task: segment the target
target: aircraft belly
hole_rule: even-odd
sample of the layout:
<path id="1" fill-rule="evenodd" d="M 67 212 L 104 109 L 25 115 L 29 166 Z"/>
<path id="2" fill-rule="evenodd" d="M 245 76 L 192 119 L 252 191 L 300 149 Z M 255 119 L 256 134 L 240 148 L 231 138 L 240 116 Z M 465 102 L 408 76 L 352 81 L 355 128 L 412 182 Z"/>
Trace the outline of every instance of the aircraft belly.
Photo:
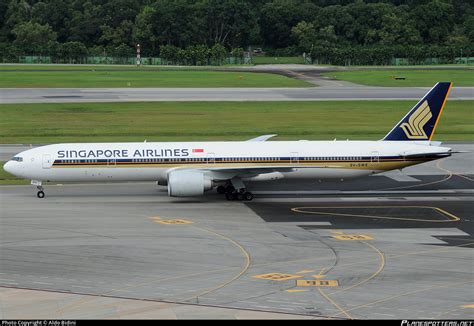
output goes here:
<path id="1" fill-rule="evenodd" d="M 119 168 L 115 167 L 99 168 L 76 168 L 57 168 L 51 169 L 47 176 L 44 176 L 50 181 L 75 182 L 108 181 L 154 181 L 158 180 L 164 169 L 156 168 Z"/>
<path id="2" fill-rule="evenodd" d="M 324 179 L 347 178 L 354 178 L 366 176 L 377 172 L 379 171 L 369 170 L 348 169 L 340 168 L 297 168 L 292 172 L 284 172 L 283 174 L 285 178 L 292 179 Z"/>

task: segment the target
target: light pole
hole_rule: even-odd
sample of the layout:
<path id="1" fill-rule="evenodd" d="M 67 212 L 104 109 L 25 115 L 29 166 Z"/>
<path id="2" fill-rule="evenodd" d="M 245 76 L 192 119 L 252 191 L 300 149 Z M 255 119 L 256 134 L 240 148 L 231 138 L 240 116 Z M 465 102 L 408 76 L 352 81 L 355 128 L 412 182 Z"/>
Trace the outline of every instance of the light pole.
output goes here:
<path id="1" fill-rule="evenodd" d="M 141 44 L 137 43 L 136 48 L 136 62 L 137 66 L 140 66 L 141 62 L 140 57 L 140 45 Z"/>

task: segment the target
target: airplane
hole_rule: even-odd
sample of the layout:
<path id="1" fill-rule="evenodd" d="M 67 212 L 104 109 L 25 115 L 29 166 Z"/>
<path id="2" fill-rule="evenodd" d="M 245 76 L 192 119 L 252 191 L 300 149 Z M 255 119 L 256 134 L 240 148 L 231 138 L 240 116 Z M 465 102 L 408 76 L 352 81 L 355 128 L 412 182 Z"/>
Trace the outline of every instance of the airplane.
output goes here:
<path id="1" fill-rule="evenodd" d="M 255 197 L 246 187 L 245 182 L 285 179 L 311 179 L 352 178 L 361 177 L 448 157 L 454 152 L 449 147 L 440 147 L 441 142 L 431 141 L 452 86 L 452 82 L 439 82 L 393 127 L 383 139 L 376 141 L 266 141 L 276 135 L 265 135 L 246 141 L 194 142 L 88 143 L 53 144 L 26 150 L 16 155 L 4 165 L 4 170 L 18 177 L 31 179 L 31 184 L 38 188 L 37 198 L 45 198 L 43 185 L 44 181 L 69 182 L 156 181 L 158 185 L 167 186 L 169 196 L 176 197 L 199 196 L 214 188 L 228 200 L 251 200 Z"/>

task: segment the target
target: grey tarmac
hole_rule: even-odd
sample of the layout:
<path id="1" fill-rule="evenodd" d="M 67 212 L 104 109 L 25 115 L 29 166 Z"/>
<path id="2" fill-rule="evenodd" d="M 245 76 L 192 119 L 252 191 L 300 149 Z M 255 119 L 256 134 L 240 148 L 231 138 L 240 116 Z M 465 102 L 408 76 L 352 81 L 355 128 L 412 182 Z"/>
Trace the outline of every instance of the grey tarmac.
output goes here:
<path id="1" fill-rule="evenodd" d="M 343 100 L 415 100 L 420 98 L 430 89 L 423 87 L 381 87 L 359 86 L 353 87 L 338 86 L 334 87 L 288 88 L 0 88 L 0 104 L 19 103 L 53 103 L 96 102 L 124 102 L 147 101 L 310 101 Z M 474 87 L 453 87 L 449 100 L 474 100 Z"/>
<path id="2" fill-rule="evenodd" d="M 38 199 L 32 186 L 0 186 L 0 293 L 2 300 L 0 311 L 1 318 L 45 318 L 45 308 L 49 318 L 298 318 L 472 319 L 474 247 L 472 205 L 474 197 L 472 173 L 466 167 L 463 174 L 449 170 L 470 164 L 455 162 L 452 157 L 442 161 L 443 175 L 409 175 L 419 181 L 400 181 L 384 176 L 373 177 L 349 183 L 321 183 L 318 194 L 288 194 L 289 185 L 262 184 L 253 202 L 228 202 L 214 192 L 198 198 L 168 198 L 165 188 L 149 183 L 46 185 L 46 199 Z M 315 183 L 297 184 L 293 187 L 315 190 Z M 469 161 L 471 153 L 466 153 L 461 158 Z M 383 188 L 376 193 L 370 192 L 377 187 Z"/>

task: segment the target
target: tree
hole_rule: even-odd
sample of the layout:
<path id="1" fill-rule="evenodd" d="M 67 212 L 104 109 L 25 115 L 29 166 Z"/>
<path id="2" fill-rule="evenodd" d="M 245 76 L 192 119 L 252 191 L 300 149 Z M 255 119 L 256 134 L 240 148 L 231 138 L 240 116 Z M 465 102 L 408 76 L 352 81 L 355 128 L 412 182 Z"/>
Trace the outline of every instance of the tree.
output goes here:
<path id="1" fill-rule="evenodd" d="M 209 56 L 210 50 L 206 45 L 198 45 L 194 46 L 191 46 L 193 55 L 193 64 L 196 65 L 207 65 L 208 63 Z"/>
<path id="2" fill-rule="evenodd" d="M 301 21 L 310 21 L 312 17 L 317 16 L 318 8 L 312 3 L 308 1 L 286 0 L 276 0 L 266 3 L 262 8 L 260 18 L 260 28 L 265 44 L 280 48 L 289 46 L 291 42 L 291 28 Z"/>
<path id="3" fill-rule="evenodd" d="M 113 56 L 123 58 L 131 57 L 135 56 L 135 50 L 131 47 L 126 44 L 122 43 L 114 48 L 114 50 L 112 54 Z"/>
<path id="4" fill-rule="evenodd" d="M 133 22 L 126 20 L 122 21 L 118 27 L 114 28 L 110 26 L 105 24 L 100 26 L 101 36 L 98 41 L 105 45 L 109 45 L 118 46 L 121 44 L 125 44 L 134 45 L 134 40 L 132 36 L 133 30 Z"/>
<path id="5" fill-rule="evenodd" d="M 301 21 L 295 26 L 291 29 L 292 36 L 296 41 L 299 48 L 301 52 L 305 52 L 309 53 L 313 47 L 316 40 L 315 36 L 316 32 L 313 24 L 305 21 Z"/>
<path id="6" fill-rule="evenodd" d="M 65 42 L 68 36 L 65 24 L 71 19 L 70 14 L 70 5 L 68 0 L 43 0 L 33 5 L 31 12 L 31 20 L 38 23 L 43 24 L 47 24 L 51 26 L 54 31 L 58 34 L 58 40 L 61 42 Z"/>
<path id="7" fill-rule="evenodd" d="M 227 51 L 225 47 L 223 45 L 219 44 L 215 44 L 210 50 L 210 55 L 213 61 L 213 64 L 221 65 L 227 56 Z"/>
<path id="8" fill-rule="evenodd" d="M 13 44 L 5 43 L 0 43 L 0 47 L 1 59 L 3 59 L 3 62 L 18 62 L 18 57 L 22 54 L 20 49 L 19 49 L 15 46 Z"/>
<path id="9" fill-rule="evenodd" d="M 473 45 L 474 43 L 474 15 L 470 15 L 463 24 L 464 32 L 466 36 Z"/>
<path id="10" fill-rule="evenodd" d="M 11 0 L 7 8 L 5 16 L 5 26 L 11 30 L 16 26 L 22 23 L 29 21 L 31 17 L 31 6 L 24 0 Z"/>
<path id="11" fill-rule="evenodd" d="M 269 55 L 284 56 L 311 52 L 318 53 L 318 59 L 344 63 L 359 61 L 370 64 L 370 59 L 385 63 L 389 47 L 394 57 L 409 57 L 416 62 L 424 62 L 424 57 L 437 55 L 452 60 L 453 53 L 471 54 L 474 42 L 474 2 L 470 0 L 382 0 L 174 0 L 0 0 L 0 43 L 15 43 L 14 48 L 22 53 L 50 53 L 46 45 L 49 41 L 62 43 L 77 41 L 91 49 L 99 46 L 107 53 L 113 53 L 123 44 L 132 50 L 140 42 L 143 56 L 158 55 L 161 46 L 170 45 L 184 49 L 181 58 L 197 64 L 203 64 L 205 48 L 197 48 L 202 45 L 209 47 L 219 44 L 228 49 L 245 48 L 249 45 L 260 47 Z M 23 33 L 21 37 L 13 32 L 20 33 L 27 23 L 42 25 L 38 31 L 28 25 L 32 35 L 47 34 L 46 41 Z M 418 52 L 411 47 L 419 47 L 428 44 L 424 49 L 432 52 Z M 178 62 L 177 49 L 171 58 L 168 62 Z M 213 59 L 216 64 L 222 62 L 222 57 L 218 60 Z"/>
<path id="12" fill-rule="evenodd" d="M 153 10 L 150 17 L 151 23 L 151 31 L 156 37 L 156 41 L 160 44 L 175 45 L 173 46 L 184 47 L 193 43 L 193 38 L 200 32 L 197 26 L 202 26 L 194 22 L 200 18 L 196 17 L 192 7 L 187 0 L 177 0 L 173 1 L 163 0 L 156 0 L 152 6 Z"/>
<path id="13" fill-rule="evenodd" d="M 154 12 L 153 7 L 149 6 L 144 6 L 141 11 L 136 17 L 135 22 L 133 28 L 133 39 L 135 43 L 140 43 L 142 46 L 144 54 L 148 53 L 152 55 L 158 55 L 158 39 L 153 32 L 153 23 L 152 19 Z"/>
<path id="14" fill-rule="evenodd" d="M 101 43 L 98 40 L 100 36 L 100 25 L 104 24 L 103 21 L 103 9 L 101 5 L 97 5 L 89 0 L 84 2 L 78 1 L 71 14 L 71 19 L 66 21 L 67 37 L 67 41 L 78 41 L 91 46 Z"/>
<path id="15" fill-rule="evenodd" d="M 233 48 L 231 51 L 231 56 L 235 58 L 237 64 L 238 63 L 244 63 L 244 58 L 245 52 L 243 48 Z"/>
<path id="16" fill-rule="evenodd" d="M 56 41 L 57 35 L 48 24 L 42 25 L 37 23 L 27 22 L 25 23 L 21 23 L 14 27 L 12 31 L 15 36 L 14 44 L 20 49 L 24 51 L 24 53 L 40 55 L 44 53 L 46 49 L 45 45 L 50 41 Z"/>
<path id="17" fill-rule="evenodd" d="M 164 45 L 160 47 L 160 57 L 165 60 L 167 64 L 172 63 L 172 64 L 176 64 L 178 59 L 178 54 L 179 48 L 176 47 L 172 45 Z"/>
<path id="18" fill-rule="evenodd" d="M 415 23 L 416 28 L 420 33 L 425 43 L 438 44 L 444 43 L 454 27 L 454 9 L 452 4 L 438 0 L 434 0 L 430 2 L 416 7 L 412 12 L 412 17 Z"/>
<path id="19" fill-rule="evenodd" d="M 197 35 L 204 35 L 195 40 L 200 43 L 213 44 L 217 43 L 230 46 L 247 45 L 251 34 L 255 33 L 255 29 L 257 29 L 257 23 L 256 12 L 251 4 L 247 1 L 235 0 L 200 0 L 193 6 L 196 13 L 192 23 L 196 26 L 195 30 L 200 31 Z"/>
<path id="20" fill-rule="evenodd" d="M 64 43 L 59 46 L 58 53 L 62 60 L 68 63 L 80 63 L 81 59 L 85 57 L 88 53 L 87 49 L 83 43 L 76 41 L 71 41 L 73 42 L 68 42 Z"/>

